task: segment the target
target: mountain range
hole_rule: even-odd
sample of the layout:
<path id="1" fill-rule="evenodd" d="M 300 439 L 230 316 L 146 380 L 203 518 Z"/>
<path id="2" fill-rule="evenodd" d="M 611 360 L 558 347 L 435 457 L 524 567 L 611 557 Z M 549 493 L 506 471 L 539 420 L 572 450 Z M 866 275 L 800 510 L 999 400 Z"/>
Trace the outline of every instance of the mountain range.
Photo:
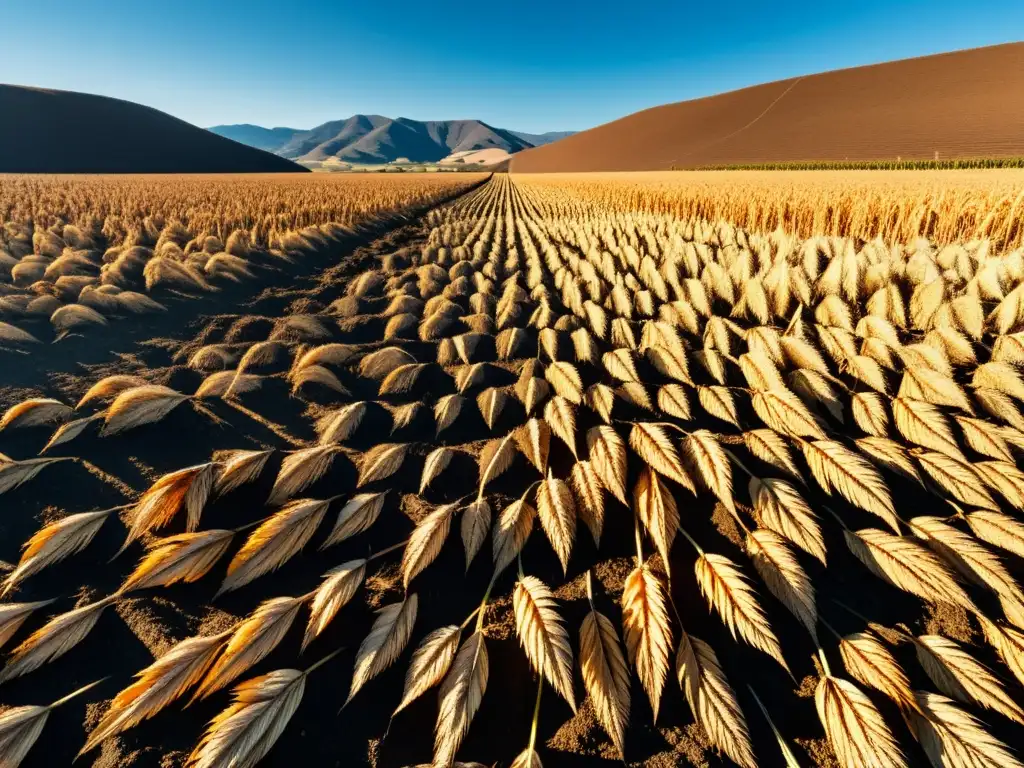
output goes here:
<path id="1" fill-rule="evenodd" d="M 213 126 L 208 130 L 220 136 L 299 162 L 313 163 L 334 160 L 351 164 L 383 164 L 403 159 L 416 163 L 439 162 L 452 155 L 480 150 L 500 150 L 510 155 L 564 138 L 573 132 L 554 132 L 542 134 L 530 134 L 496 128 L 478 120 L 420 121 L 409 119 L 357 114 L 349 118 L 325 123 L 309 130 L 282 127 L 270 128 L 247 124 Z"/>

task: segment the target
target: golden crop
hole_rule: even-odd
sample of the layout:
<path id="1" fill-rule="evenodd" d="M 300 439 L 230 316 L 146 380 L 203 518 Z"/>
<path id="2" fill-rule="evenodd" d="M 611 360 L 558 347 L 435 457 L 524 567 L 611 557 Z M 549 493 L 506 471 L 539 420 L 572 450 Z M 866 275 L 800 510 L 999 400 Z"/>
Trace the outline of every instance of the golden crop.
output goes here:
<path id="1" fill-rule="evenodd" d="M 402 175 L 269 175 L 203 176 L 0 176 L 0 340 L 25 344 L 40 335 L 63 334 L 86 327 L 106 324 L 108 318 L 162 310 L 162 306 L 146 294 L 165 289 L 194 294 L 209 293 L 226 284 L 245 282 L 279 268 L 282 262 L 306 253 L 323 251 L 368 225 L 398 220 L 482 181 L 483 175 L 416 174 Z M 53 329 L 36 329 L 48 320 Z"/>
<path id="2" fill-rule="evenodd" d="M 547 189 L 570 193 L 595 212 L 620 211 L 663 213 L 682 219 L 697 217 L 715 222 L 721 220 L 748 231 L 766 233 L 780 229 L 804 239 L 815 236 L 842 236 L 864 241 L 877 239 L 912 246 L 917 238 L 924 238 L 939 246 L 988 238 L 996 250 L 1017 248 L 1024 245 L 1024 169 L 995 170 L 909 171 L 745 171 L 572 174 L 516 174 L 516 181 L 540 191 Z"/>
<path id="3" fill-rule="evenodd" d="M 328 224 L 352 228 L 378 215 L 394 213 L 430 203 L 481 180 L 483 175 L 415 174 L 302 174 L 228 175 L 39 176 L 0 175 L 0 219 L 18 231 L 27 226 L 33 230 L 74 225 L 90 235 L 102 233 L 105 247 L 124 245 L 127 238 L 133 244 L 154 245 L 165 225 L 180 223 L 191 236 L 212 235 L 225 241 L 234 230 L 245 229 L 255 245 L 268 246 L 274 234 Z"/>
<path id="4" fill-rule="evenodd" d="M 212 326 L 175 352 L 194 377 L 194 388 L 166 386 L 155 368 L 107 376 L 84 390 L 22 400 L 0 419 L 0 431 L 59 424 L 38 457 L 0 460 L 0 494 L 59 471 L 69 449 L 114 446 L 134 429 L 160 436 L 169 416 L 229 419 L 191 452 L 195 461 L 162 476 L 129 503 L 123 522 L 110 509 L 69 514 L 40 528 L 3 584 L 7 592 L 89 546 L 102 527 L 114 527 L 138 562 L 117 590 L 53 617 L 12 649 L 0 682 L 33 673 L 79 646 L 107 607 L 172 585 L 201 602 L 266 587 L 228 630 L 182 638 L 122 687 L 86 740 L 86 752 L 193 696 L 216 698 L 222 707 L 194 748 L 188 766 L 256 765 L 295 724 L 310 674 L 335 675 L 334 708 L 372 691 L 393 703 L 391 731 L 424 727 L 406 708 L 436 693 L 433 766 L 456 766 L 485 702 L 510 693 L 488 691 L 498 631 L 514 632 L 523 655 L 495 657 L 538 679 L 532 728 L 524 723 L 514 768 L 540 768 L 547 735 L 538 736 L 542 689 L 562 717 L 593 718 L 622 759 L 652 759 L 632 745 L 631 720 L 678 728 L 695 722 L 714 749 L 741 767 L 808 762 L 797 755 L 811 737 L 843 768 L 907 766 L 918 748 L 934 765 L 1021 766 L 1007 743 L 1024 723 L 1024 597 L 1017 579 L 1024 552 L 1024 477 L 1016 458 L 1024 448 L 1024 250 L 1006 248 L 1018 235 L 1016 218 L 986 230 L 970 223 L 984 201 L 1010 199 L 995 180 L 942 195 L 907 175 L 864 190 L 877 213 L 857 214 L 857 183 L 813 182 L 751 176 L 738 190 L 698 175 L 502 176 L 424 215 L 422 237 L 397 251 L 388 245 L 328 282 L 334 301 L 314 313 L 277 315 L 256 339 Z M 837 224 L 809 233 L 747 230 L 722 215 L 755 221 L 774 194 L 800 201 L 808 223 L 834 207 Z M 0 718 L 1 757 L 15 764 L 40 734 L 48 707 L 21 707 Z M 305 440 L 260 421 L 260 441 L 233 432 L 236 414 L 301 401 Z M 315 672 L 339 652 L 340 614 L 365 610 L 375 607 L 341 666 Z M 220 500 L 258 489 L 266 504 L 228 527 Z M 46 603 L 0 604 L 0 644 Z M 254 678 L 250 672 L 272 654 L 296 662 Z M 303 588 L 276 595 L 274 573 L 283 570 Z M 381 674 L 398 663 L 407 670 L 400 687 L 388 688 Z M 749 718 L 764 716 L 777 740 L 759 738 Z M 901 240 L 856 235 L 886 223 Z M 335 561 L 329 570 L 309 566 L 314 548 Z M 928 619 L 943 610 L 958 621 Z"/>

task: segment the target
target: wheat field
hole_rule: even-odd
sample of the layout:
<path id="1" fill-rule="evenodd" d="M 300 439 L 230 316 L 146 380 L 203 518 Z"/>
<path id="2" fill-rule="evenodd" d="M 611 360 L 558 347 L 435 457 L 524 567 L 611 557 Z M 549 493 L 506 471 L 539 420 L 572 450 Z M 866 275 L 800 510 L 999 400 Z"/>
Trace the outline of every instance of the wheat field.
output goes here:
<path id="1" fill-rule="evenodd" d="M 34 345 L 9 331 L 0 454 L 6 570 L 1 605 L 0 766 L 67 764 L 220 767 L 266 765 L 566 765 L 1017 766 L 1024 737 L 1024 476 L 1017 463 L 1024 446 L 1024 256 L 1019 171 L 993 173 L 508 175 L 453 180 L 376 178 L 213 184 L 183 178 L 162 193 L 145 182 L 20 179 L 5 189 L 7 254 L 64 259 L 115 232 L 106 248 L 141 248 L 204 282 L 154 281 L 142 295 L 167 307 L 157 322 L 121 339 L 115 325 L 79 330 L 53 345 Z M 205 271 L 222 240 L 243 229 L 253 252 L 289 260 L 228 290 Z M 330 229 L 390 217 L 341 259 Z M 233 297 L 214 313 L 208 288 Z M 290 252 L 287 232 L 314 241 Z"/>
<path id="2" fill-rule="evenodd" d="M 276 275 L 282 280 L 308 253 L 329 248 L 363 230 L 421 210 L 479 182 L 484 176 L 407 175 L 395 179 L 374 175 L 319 175 L 311 179 L 293 175 L 92 176 L 0 176 L 0 340 L 28 344 L 106 324 L 112 319 L 165 311 L 165 307 L 146 294 L 164 289 L 191 294 L 215 293 L 223 287 Z M 48 319 L 51 327 L 32 333 Z"/>

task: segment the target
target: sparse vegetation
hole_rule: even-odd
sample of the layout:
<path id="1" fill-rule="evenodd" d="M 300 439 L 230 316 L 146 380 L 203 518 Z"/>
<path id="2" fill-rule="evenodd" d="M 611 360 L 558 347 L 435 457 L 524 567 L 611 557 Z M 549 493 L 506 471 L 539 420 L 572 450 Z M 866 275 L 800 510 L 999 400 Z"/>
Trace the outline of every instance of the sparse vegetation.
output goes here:
<path id="1" fill-rule="evenodd" d="M 167 760 L 203 768 L 296 760 L 279 741 L 316 726 L 318 709 L 342 710 L 322 734 L 351 729 L 356 701 L 364 701 L 375 750 L 396 750 L 383 764 L 465 765 L 460 758 L 540 768 L 559 725 L 572 717 L 610 760 L 684 762 L 683 728 L 693 723 L 707 761 L 745 766 L 818 763 L 844 766 L 1015 766 L 1024 726 L 1024 604 L 1018 579 L 1024 565 L 1024 477 L 1017 460 L 1024 447 L 1024 250 L 1019 175 L 973 176 L 943 194 L 917 174 L 861 183 L 854 175 L 622 176 L 499 176 L 426 214 L 421 238 L 329 273 L 313 293 L 319 306 L 301 313 L 272 298 L 276 316 L 239 340 L 248 317 L 210 324 L 169 352 L 166 364 L 110 373 L 13 403 L 0 420 L 0 437 L 46 449 L 46 458 L 0 459 L 0 494 L 19 494 L 70 466 L 100 463 L 105 451 L 159 453 L 161 437 L 182 431 L 189 459 L 160 471 L 119 509 L 80 509 L 42 524 L 5 580 L 0 643 L 19 637 L 0 675 L 4 685 L 78 655 L 109 608 L 167 593 L 174 604 L 215 605 L 231 616 L 165 642 L 155 660 L 101 689 L 115 697 L 79 740 L 85 753 L 103 749 L 196 700 L 216 701 L 219 714 L 190 736 L 194 752 Z M 327 227 L 334 210 L 358 219 L 434 200 L 457 187 L 405 176 L 357 181 L 391 202 L 301 208 L 285 223 L 272 201 L 245 222 L 247 242 L 264 249 L 304 226 Z M 26 725 L 0 720 L 0 759 L 16 764 L 40 734 L 48 710 L 21 708 Z M 104 586 L 79 593 L 81 574 L 65 568 L 63 582 L 43 577 L 92 553 L 104 535 L 121 557 L 96 557 Z M 236 237 L 231 226 L 170 206 L 195 241 Z M 84 598 L 53 608 L 32 590 L 40 581 Z M 497 717 L 501 739 L 472 738 Z M 143 205 L 125 231 L 147 232 Z M 46 253 L 50 224 L 34 242 Z"/>

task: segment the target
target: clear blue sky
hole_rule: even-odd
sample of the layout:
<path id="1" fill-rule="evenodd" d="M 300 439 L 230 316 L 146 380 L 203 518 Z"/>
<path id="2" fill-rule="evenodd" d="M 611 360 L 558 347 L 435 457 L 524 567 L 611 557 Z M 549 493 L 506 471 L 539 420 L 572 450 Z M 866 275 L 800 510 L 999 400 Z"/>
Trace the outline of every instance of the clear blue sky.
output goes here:
<path id="1" fill-rule="evenodd" d="M 1024 0 L 794 0 L 783 4 L 758 0 L 634 0 L 571 2 L 555 0 L 488 3 L 409 0 L 253 0 L 153 2 L 149 0 L 0 0 L 0 82 L 83 91 L 118 97 L 153 106 L 201 126 L 243 122 L 304 128 L 359 112 L 424 119 L 478 118 L 500 127 L 528 131 L 584 129 L 641 109 L 786 77 L 887 60 L 1024 39 Z"/>

